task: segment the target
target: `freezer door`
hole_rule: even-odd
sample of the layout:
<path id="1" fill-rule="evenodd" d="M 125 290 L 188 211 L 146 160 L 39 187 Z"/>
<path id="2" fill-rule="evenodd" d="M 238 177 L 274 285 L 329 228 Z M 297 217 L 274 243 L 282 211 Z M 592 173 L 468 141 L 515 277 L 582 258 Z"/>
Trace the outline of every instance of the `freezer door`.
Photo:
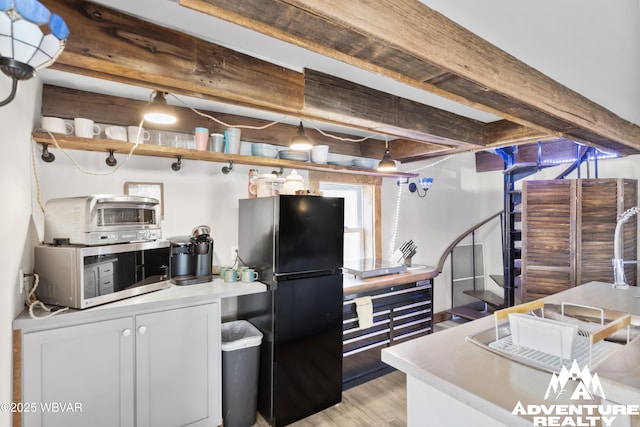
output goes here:
<path id="1" fill-rule="evenodd" d="M 276 233 L 276 254 L 275 261 L 276 273 L 281 275 L 291 273 L 317 271 L 336 271 L 342 266 L 343 258 L 344 223 L 344 200 L 340 198 L 334 198 L 311 196 L 297 196 L 279 195 L 278 225 Z"/>
<path id="2" fill-rule="evenodd" d="M 278 282 L 276 294 L 275 327 L 275 394 L 274 398 L 275 426 L 284 426 L 327 408 L 341 401 L 342 383 L 342 304 L 343 299 L 342 274 Z"/>

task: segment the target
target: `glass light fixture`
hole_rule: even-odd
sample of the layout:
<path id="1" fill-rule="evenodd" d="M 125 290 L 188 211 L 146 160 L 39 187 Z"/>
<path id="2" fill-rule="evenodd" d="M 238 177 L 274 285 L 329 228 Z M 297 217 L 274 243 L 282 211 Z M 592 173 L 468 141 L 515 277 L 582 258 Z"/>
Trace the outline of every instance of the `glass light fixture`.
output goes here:
<path id="1" fill-rule="evenodd" d="M 152 98 L 143 111 L 144 120 L 156 124 L 172 124 L 178 122 L 173 107 L 167 104 L 165 92 L 154 91 L 152 94 Z"/>
<path id="2" fill-rule="evenodd" d="M 289 146 L 292 150 L 303 151 L 307 151 L 311 150 L 314 144 L 311 139 L 307 136 L 303 126 L 302 122 L 301 120 L 297 130 L 297 134 L 291 138 Z"/>
<path id="3" fill-rule="evenodd" d="M 388 139 L 389 138 L 385 137 L 385 152 L 380 162 L 379 162 L 377 170 L 383 172 L 391 172 L 397 170 L 396 162 L 391 158 L 388 145 Z"/>
<path id="4" fill-rule="evenodd" d="M 0 102 L 0 106 L 4 106 L 12 101 L 16 93 L 18 80 L 27 80 L 34 76 L 37 70 L 44 68 L 52 64 L 64 49 L 69 32 L 67 25 L 59 15 L 53 14 L 44 6 L 36 0 L 0 0 L 0 70 L 13 80 L 11 92 L 7 99 Z"/>

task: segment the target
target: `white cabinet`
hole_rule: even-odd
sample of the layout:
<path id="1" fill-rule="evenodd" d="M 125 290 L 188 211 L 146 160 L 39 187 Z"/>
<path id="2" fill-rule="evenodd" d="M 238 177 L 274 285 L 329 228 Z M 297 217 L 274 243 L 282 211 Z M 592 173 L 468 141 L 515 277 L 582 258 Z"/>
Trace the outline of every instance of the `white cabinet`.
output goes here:
<path id="1" fill-rule="evenodd" d="M 22 400 L 26 409 L 23 415 L 23 426 L 106 426 L 169 427 L 184 426 L 217 426 L 221 424 L 220 314 L 217 302 L 201 305 L 176 308 L 22 334 Z"/>
<path id="2" fill-rule="evenodd" d="M 220 344 L 220 320 L 217 303 L 200 306 L 171 310 L 136 316 L 136 375 L 137 427 L 213 426 L 221 425 L 221 393 Z"/>

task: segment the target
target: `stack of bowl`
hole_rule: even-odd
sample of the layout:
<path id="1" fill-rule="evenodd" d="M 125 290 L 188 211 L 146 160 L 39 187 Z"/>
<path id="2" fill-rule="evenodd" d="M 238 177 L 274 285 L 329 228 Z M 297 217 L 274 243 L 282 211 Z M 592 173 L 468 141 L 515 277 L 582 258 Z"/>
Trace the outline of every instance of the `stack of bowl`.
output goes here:
<path id="1" fill-rule="evenodd" d="M 269 144 L 263 143 L 253 143 L 251 146 L 251 152 L 253 156 L 265 157 L 270 158 L 276 158 L 278 154 L 278 148 Z"/>
<path id="2" fill-rule="evenodd" d="M 368 158 L 354 158 L 353 161 L 353 165 L 356 167 L 370 169 L 374 167 L 375 160 Z"/>
<path id="3" fill-rule="evenodd" d="M 309 154 L 308 152 L 292 150 L 285 150 L 279 150 L 279 158 L 286 160 L 291 160 L 295 161 L 308 162 L 309 158 Z"/>

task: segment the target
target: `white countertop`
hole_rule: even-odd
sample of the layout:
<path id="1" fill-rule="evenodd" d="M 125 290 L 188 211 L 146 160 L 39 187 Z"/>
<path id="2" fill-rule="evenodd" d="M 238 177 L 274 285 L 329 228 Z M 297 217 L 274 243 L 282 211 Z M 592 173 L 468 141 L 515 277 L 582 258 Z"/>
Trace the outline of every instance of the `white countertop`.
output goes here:
<path id="1" fill-rule="evenodd" d="M 13 329 L 33 330 L 46 329 L 83 321 L 99 320 L 110 317 L 116 317 L 122 315 L 130 315 L 132 311 L 151 310 L 163 307 L 205 303 L 225 298 L 264 292 L 268 289 L 262 282 L 226 282 L 218 278 L 209 282 L 199 284 L 179 286 L 174 285 L 167 281 L 167 288 L 82 310 L 69 310 L 43 320 L 31 318 L 27 309 L 23 310 L 13 321 Z M 40 310 L 35 312 L 39 316 L 43 316 L 48 313 Z"/>
<path id="2" fill-rule="evenodd" d="M 490 316 L 391 347 L 382 350 L 382 360 L 392 366 L 477 410 L 482 412 L 507 425 L 531 425 L 531 420 L 515 416 L 511 413 L 519 400 L 524 404 L 541 405 L 551 377 L 549 373 L 529 367 L 493 353 L 466 340 L 466 336 L 494 327 L 494 317 Z M 596 369 L 608 399 L 621 404 L 640 404 L 640 338 L 638 338 L 600 364 Z M 626 290 L 613 290 L 610 284 L 599 282 L 592 282 L 545 298 L 545 302 L 558 304 L 564 301 L 605 308 L 640 316 L 640 288 L 632 287 Z M 554 403 L 568 403 L 568 396 L 566 401 L 559 400 Z M 632 322 L 639 322 L 637 317 Z"/>

